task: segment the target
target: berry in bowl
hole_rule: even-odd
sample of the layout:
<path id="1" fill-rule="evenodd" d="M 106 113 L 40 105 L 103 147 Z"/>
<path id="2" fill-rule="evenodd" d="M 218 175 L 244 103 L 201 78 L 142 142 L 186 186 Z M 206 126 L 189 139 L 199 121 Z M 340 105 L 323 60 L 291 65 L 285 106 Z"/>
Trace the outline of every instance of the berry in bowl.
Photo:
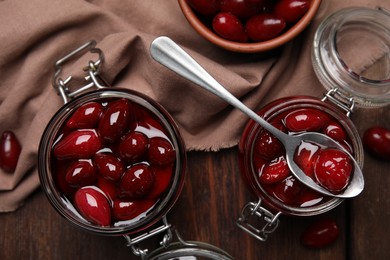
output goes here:
<path id="1" fill-rule="evenodd" d="M 247 53 L 267 51 L 281 46 L 290 41 L 303 31 L 310 23 L 314 17 L 320 5 L 321 0 L 279 0 L 275 1 L 267 0 L 213 0 L 209 1 L 201 0 L 178 0 L 179 4 L 184 15 L 193 28 L 203 37 L 218 46 L 231 51 Z"/>
<path id="2" fill-rule="evenodd" d="M 185 152 L 183 143 L 174 121 L 166 111 L 153 100 L 137 92 L 121 89 L 103 89 L 82 95 L 66 104 L 58 111 L 48 125 L 43 135 L 39 150 L 39 168 L 41 183 L 49 199 L 58 212 L 77 226 L 95 233 L 114 235 L 132 234 L 143 230 L 159 221 L 174 204 L 183 186 L 185 167 Z"/>

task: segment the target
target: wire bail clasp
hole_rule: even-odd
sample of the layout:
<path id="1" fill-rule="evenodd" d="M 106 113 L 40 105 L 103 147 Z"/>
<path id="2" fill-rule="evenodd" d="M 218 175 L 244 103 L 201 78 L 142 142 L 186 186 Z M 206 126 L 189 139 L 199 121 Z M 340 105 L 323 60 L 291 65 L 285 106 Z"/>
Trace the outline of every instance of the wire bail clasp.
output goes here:
<path id="1" fill-rule="evenodd" d="M 69 53 L 60 59 L 55 63 L 55 67 L 56 71 L 52 79 L 52 85 L 56 90 L 58 94 L 62 97 L 64 103 L 67 103 L 69 100 L 91 88 L 94 87 L 98 89 L 107 87 L 105 82 L 99 75 L 101 65 L 104 60 L 104 56 L 102 50 L 96 47 L 96 40 L 91 40 L 78 48 Z M 73 59 L 77 56 L 86 52 L 95 53 L 99 56 L 95 61 L 90 60 L 87 66 L 83 68 L 83 71 L 87 72 L 87 75 L 83 78 L 88 82 L 81 87 L 80 87 L 73 91 L 70 88 L 70 83 L 72 79 L 72 76 L 65 77 L 65 80 L 61 75 L 63 69 L 63 65 Z"/>
<path id="2" fill-rule="evenodd" d="M 123 236 L 127 242 L 127 246 L 131 248 L 134 255 L 141 257 L 142 259 L 146 259 L 149 252 L 150 251 L 146 248 L 147 249 L 142 249 L 139 247 L 139 243 L 146 240 L 147 239 L 161 233 L 165 233 L 161 242 L 160 241 L 160 245 L 164 247 L 168 247 L 172 239 L 172 228 L 171 224 L 168 223 L 166 216 L 164 216 L 162 220 L 163 220 L 163 225 L 156 228 L 150 231 L 140 235 L 138 237 L 132 238 L 128 235 Z"/>
<path id="3" fill-rule="evenodd" d="M 353 112 L 355 108 L 355 101 L 353 97 L 350 97 L 342 93 L 339 88 L 336 87 L 329 90 L 324 96 L 321 101 L 324 101 L 328 100 L 343 110 L 344 110 L 347 116 L 350 117 Z"/>
<path id="4" fill-rule="evenodd" d="M 236 223 L 239 227 L 257 239 L 263 242 L 267 240 L 269 234 L 273 233 L 279 225 L 279 219 L 278 219 L 281 214 L 281 211 L 276 214 L 271 213 L 270 211 L 262 207 L 261 208 L 261 204 L 262 200 L 260 199 L 256 202 L 250 202 L 246 204 L 242 210 L 239 218 Z"/>

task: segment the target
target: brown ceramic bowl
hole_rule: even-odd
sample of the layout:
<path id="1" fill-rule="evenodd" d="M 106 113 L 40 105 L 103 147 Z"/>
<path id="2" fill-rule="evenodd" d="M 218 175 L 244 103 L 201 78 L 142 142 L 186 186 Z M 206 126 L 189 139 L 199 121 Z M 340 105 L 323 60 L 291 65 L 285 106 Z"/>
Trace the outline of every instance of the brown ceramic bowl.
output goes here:
<path id="1" fill-rule="evenodd" d="M 212 28 L 208 27 L 197 14 L 189 5 L 186 0 L 177 0 L 184 15 L 193 28 L 203 37 L 209 41 L 220 47 L 231 51 L 245 53 L 251 53 L 268 51 L 281 46 L 293 39 L 305 29 L 310 23 L 316 14 L 322 0 L 311 0 L 309 9 L 305 15 L 300 20 L 277 37 L 270 40 L 259 42 L 255 42 L 241 43 L 228 40 L 221 37 L 214 32 Z"/>

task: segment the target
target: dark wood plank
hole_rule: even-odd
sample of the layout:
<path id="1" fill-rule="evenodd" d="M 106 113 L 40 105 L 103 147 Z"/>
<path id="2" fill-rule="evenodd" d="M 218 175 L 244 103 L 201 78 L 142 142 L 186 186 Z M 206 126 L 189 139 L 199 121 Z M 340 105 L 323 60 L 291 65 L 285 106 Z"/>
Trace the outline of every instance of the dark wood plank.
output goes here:
<path id="1" fill-rule="evenodd" d="M 350 216 L 349 221 L 351 222 L 350 239 L 350 251 L 351 259 L 390 259 L 390 252 L 389 248 L 390 242 L 390 186 L 390 161 L 379 160 L 372 156 L 366 153 L 364 165 L 365 185 L 365 189 L 362 194 L 351 202 Z M 375 125 L 381 125 L 390 129 L 390 106 L 377 109 L 359 109 L 352 118 L 356 124 L 361 136 L 363 136 L 364 131 L 368 128 Z"/>
<path id="2" fill-rule="evenodd" d="M 344 259 L 346 241 L 343 233 L 336 244 L 323 250 L 310 250 L 300 245 L 299 238 L 301 232 L 308 222 L 308 218 L 282 217 L 280 226 L 267 242 L 260 242 L 245 233 L 234 224 L 242 207 L 247 202 L 254 199 L 242 181 L 238 168 L 236 147 L 215 153 L 190 152 L 188 156 L 188 173 L 185 186 L 182 193 L 174 207 L 168 215 L 168 219 L 179 231 L 185 240 L 197 240 L 213 244 L 224 249 L 237 259 L 279 259 L 288 257 L 292 259 L 304 256 L 311 259 L 322 258 Z M 13 213 L 0 214 L 0 231 L 2 235 L 0 242 L 0 259 L 108 259 L 140 259 L 132 255 L 131 249 L 125 247 L 125 240 L 120 237 L 106 237 L 94 235 L 78 229 L 73 226 L 59 215 L 51 206 L 42 191 L 38 191 L 27 201 L 25 206 Z M 345 206 L 343 205 L 326 214 L 336 218 L 344 229 Z M 153 239 L 146 245 L 152 248 L 159 242 Z"/>
<path id="3" fill-rule="evenodd" d="M 215 153 L 189 153 L 189 174 L 186 185 L 181 198 L 172 213 L 172 218 L 183 235 L 188 240 L 197 239 L 217 246 L 227 251 L 236 259 L 298 259 L 303 256 L 309 259 L 345 259 L 345 237 L 343 231 L 336 244 L 322 250 L 310 250 L 300 244 L 300 235 L 307 224 L 319 217 L 294 217 L 282 216 L 279 227 L 269 238 L 266 242 L 260 242 L 240 229 L 236 224 L 242 206 L 249 201 L 256 201 L 245 185 L 241 177 L 237 160 L 237 149 L 233 148 Z M 345 205 L 341 205 L 324 216 L 335 218 L 342 228 L 345 229 Z M 191 207 L 185 206 L 190 200 L 192 204 Z M 188 207 L 183 213 L 182 207 Z M 205 162 L 204 164 L 198 162 Z"/>
<path id="4" fill-rule="evenodd" d="M 235 222 L 243 205 L 249 201 L 255 201 L 241 178 L 238 164 L 236 147 L 214 153 L 200 152 L 188 152 L 188 171 L 184 188 L 177 202 L 168 215 L 168 221 L 176 227 L 184 239 L 202 241 L 221 247 L 237 259 L 333 259 L 390 259 L 390 254 L 388 249 L 390 228 L 389 219 L 390 193 L 389 162 L 380 161 L 366 154 L 364 173 L 366 180 L 365 192 L 357 198 L 345 202 L 335 209 L 319 216 L 309 217 L 296 217 L 282 216 L 280 226 L 270 237 L 266 243 L 258 241 L 238 228 Z M 51 206 L 42 191 L 39 190 L 26 201 L 25 206 L 13 213 L 0 214 L 0 259 L 121 259 L 137 259 L 125 245 L 125 240 L 121 237 L 109 237 L 99 236 L 77 229 L 59 215 Z M 327 216 L 335 218 L 340 227 L 341 233 L 337 241 L 329 247 L 319 250 L 308 249 L 301 245 L 299 239 L 301 233 L 311 221 Z M 384 124 L 389 127 L 389 108 L 370 110 L 359 110 L 353 118 L 361 134 L 368 127 L 375 124 Z M 154 248 L 160 238 L 154 238 L 144 246 Z"/>

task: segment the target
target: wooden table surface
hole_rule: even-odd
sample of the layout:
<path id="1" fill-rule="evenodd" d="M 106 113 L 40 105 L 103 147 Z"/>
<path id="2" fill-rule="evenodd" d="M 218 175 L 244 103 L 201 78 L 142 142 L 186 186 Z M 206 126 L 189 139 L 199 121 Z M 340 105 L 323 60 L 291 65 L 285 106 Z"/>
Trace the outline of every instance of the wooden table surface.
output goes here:
<path id="1" fill-rule="evenodd" d="M 179 199 L 168 215 L 168 221 L 177 228 L 184 239 L 202 241 L 215 245 L 227 251 L 236 259 L 362 259 L 390 259 L 390 162 L 381 161 L 366 154 L 364 170 L 366 184 L 364 192 L 356 198 L 344 202 L 333 210 L 318 216 L 310 217 L 297 217 L 281 216 L 279 228 L 269 237 L 268 242 L 260 242 L 238 228 L 236 222 L 241 208 L 246 202 L 255 201 L 241 178 L 237 158 L 237 147 L 216 152 L 188 152 L 188 172 L 185 185 Z M 91 234 L 76 228 L 60 216 L 49 203 L 42 190 L 38 190 L 26 202 L 25 206 L 12 213 L 0 214 L 0 260 L 29 259 L 140 259 L 133 255 L 122 237 L 107 237 Z M 340 235 L 335 243 L 323 249 L 309 249 L 301 245 L 299 238 L 305 227 L 313 220 L 324 217 L 330 217 L 336 220 L 341 230 Z M 390 128 L 390 116 L 389 107 L 378 109 L 359 109 L 352 117 L 361 135 L 369 126 L 380 124 Z M 157 239 L 153 240 L 147 244 L 152 250 Z"/>

